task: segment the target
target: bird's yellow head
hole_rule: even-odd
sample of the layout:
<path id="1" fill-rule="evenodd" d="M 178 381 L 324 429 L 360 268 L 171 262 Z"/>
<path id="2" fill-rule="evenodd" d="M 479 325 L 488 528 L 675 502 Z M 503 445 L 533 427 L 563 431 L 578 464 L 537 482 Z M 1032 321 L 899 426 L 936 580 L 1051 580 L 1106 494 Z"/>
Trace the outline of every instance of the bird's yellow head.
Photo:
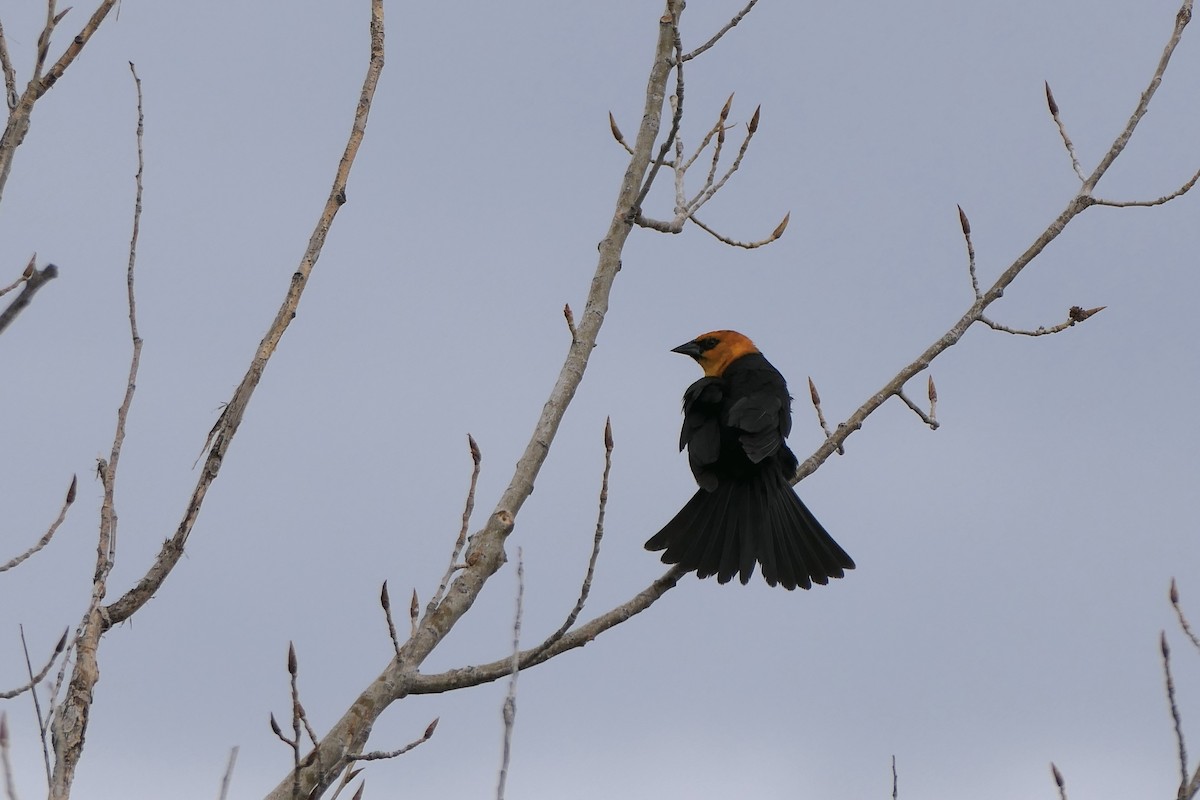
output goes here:
<path id="1" fill-rule="evenodd" d="M 720 377 L 731 363 L 742 356 L 760 352 L 749 338 L 738 332 L 729 330 L 719 330 L 703 334 L 671 351 L 690 356 L 699 364 L 707 377 Z"/>

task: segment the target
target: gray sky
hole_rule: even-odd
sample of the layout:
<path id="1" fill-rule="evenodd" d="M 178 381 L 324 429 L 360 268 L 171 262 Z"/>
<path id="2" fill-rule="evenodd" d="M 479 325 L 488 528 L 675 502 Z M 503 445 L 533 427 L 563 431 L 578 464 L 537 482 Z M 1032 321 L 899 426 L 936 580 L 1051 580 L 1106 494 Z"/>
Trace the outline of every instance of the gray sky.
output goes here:
<path id="1" fill-rule="evenodd" d="M 1069 305 L 1109 307 L 1080 327 L 1036 340 L 975 329 L 934 364 L 942 428 L 932 433 L 898 401 L 889 402 L 799 492 L 860 568 L 809 593 L 686 579 L 648 613 L 521 677 L 509 797 L 887 798 L 896 755 L 901 797 L 1052 798 L 1052 759 L 1074 798 L 1172 797 L 1179 777 L 1156 640 L 1167 628 L 1185 722 L 1200 737 L 1200 668 L 1174 625 L 1166 594 L 1171 576 L 1200 623 L 1197 362 L 1192 320 L 1200 281 L 1195 196 L 1155 209 L 1092 209 L 1074 222 L 990 311 L 999 322 L 1029 328 L 1061 322 Z M 323 733 L 391 654 L 376 597 L 385 578 L 395 598 L 431 596 L 457 530 L 469 474 L 468 431 L 484 450 L 477 525 L 505 487 L 568 346 L 561 305 L 581 307 L 626 160 L 608 132 L 607 111 L 634 133 L 661 5 L 621 0 L 603 3 L 388 4 L 388 62 L 348 194 L 302 306 L 264 378 L 177 570 L 151 605 L 105 639 L 91 728 L 75 798 L 213 798 L 231 745 L 241 746 L 232 796 L 260 797 L 289 770 L 290 754 L 269 732 L 268 713 L 288 718 L 286 645 L 296 642 L 304 704 Z M 745 331 L 790 380 L 797 399 L 792 446 L 803 459 L 823 441 L 803 385 L 811 374 L 835 425 L 948 328 L 972 300 L 955 203 L 971 216 L 981 279 L 990 282 L 1060 211 L 1078 186 L 1043 100 L 1049 79 L 1086 169 L 1107 149 L 1153 72 L 1178 8 L 1167 0 L 803 5 L 768 0 L 687 72 L 685 143 L 696 144 L 731 91 L 739 123 L 761 102 L 763 122 L 744 166 L 701 218 L 737 239 L 760 239 L 791 211 L 783 240 L 755 252 L 728 249 L 694 227 L 678 237 L 635 231 L 587 377 L 508 547 L 525 556 L 526 642 L 550 633 L 573 604 L 592 539 L 607 414 L 617 438 L 605 543 L 586 617 L 625 601 L 664 571 L 641 546 L 695 490 L 677 443 L 680 395 L 698 371 L 668 348 L 714 327 Z M 36 110 L 0 210 L 0 280 L 11 281 L 34 251 L 63 270 L 0 340 L 0 502 L 4 559 L 40 536 L 76 472 L 81 496 L 53 544 L 0 582 L 0 687 L 23 681 L 18 622 L 38 659 L 86 607 L 101 489 L 91 470 L 109 445 L 129 359 L 123 288 L 135 169 L 132 60 L 145 83 L 146 188 L 137 289 L 145 351 L 117 498 L 121 524 L 114 593 L 139 576 L 178 521 L 197 476 L 191 465 L 277 307 L 328 190 L 366 66 L 367 2 L 127 3 Z M 398 748 L 440 715 L 436 737 L 399 761 L 368 767 L 368 796 L 491 796 L 499 767 L 503 684 L 397 703 L 374 730 L 373 747 Z M 1175 189 L 1200 165 L 1200 32 L 1190 30 L 1133 144 L 1097 190 L 1104 198 L 1152 199 Z M 427 673 L 502 657 L 510 639 L 516 575 L 511 562 L 424 668 Z M 41 759 L 27 697 L 7 704 L 21 796 L 41 794 Z M 44 10 L 32 1 L 0 13 L 24 85 Z M 684 17 L 685 46 L 702 43 L 739 5 L 693 3 Z M 54 54 L 92 9 L 80 5 L 65 20 Z M 669 196 L 658 192 L 646 212 L 669 217 Z"/>

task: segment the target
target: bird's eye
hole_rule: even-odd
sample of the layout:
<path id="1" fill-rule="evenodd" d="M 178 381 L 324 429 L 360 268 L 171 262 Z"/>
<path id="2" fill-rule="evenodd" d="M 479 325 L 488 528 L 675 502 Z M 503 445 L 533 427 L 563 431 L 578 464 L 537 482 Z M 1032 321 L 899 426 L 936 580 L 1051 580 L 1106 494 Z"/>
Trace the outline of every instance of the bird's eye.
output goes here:
<path id="1" fill-rule="evenodd" d="M 719 344 L 719 340 L 715 337 L 708 337 L 697 342 L 700 348 L 704 351 L 711 350 Z"/>

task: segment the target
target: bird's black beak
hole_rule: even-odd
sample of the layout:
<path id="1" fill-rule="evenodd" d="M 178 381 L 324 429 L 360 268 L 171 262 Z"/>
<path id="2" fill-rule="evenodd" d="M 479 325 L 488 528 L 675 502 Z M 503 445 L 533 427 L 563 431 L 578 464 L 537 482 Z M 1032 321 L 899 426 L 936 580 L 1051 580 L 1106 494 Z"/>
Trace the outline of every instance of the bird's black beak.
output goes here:
<path id="1" fill-rule="evenodd" d="M 671 352 L 686 355 L 694 359 L 698 359 L 703 351 L 699 344 L 694 341 L 690 341 L 672 349 Z"/>

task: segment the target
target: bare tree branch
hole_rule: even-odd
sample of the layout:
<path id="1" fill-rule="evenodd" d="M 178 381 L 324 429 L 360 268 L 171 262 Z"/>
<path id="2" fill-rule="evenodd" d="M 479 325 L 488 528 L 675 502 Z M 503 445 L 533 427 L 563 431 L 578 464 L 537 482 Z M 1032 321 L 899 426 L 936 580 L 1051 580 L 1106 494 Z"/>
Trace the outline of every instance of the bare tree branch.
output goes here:
<path id="1" fill-rule="evenodd" d="M 659 33 L 646 91 L 644 111 L 630 161 L 622 180 L 613 216 L 600 244 L 598 264 L 564 364 L 509 484 L 483 528 L 472 536 L 465 555 L 466 567 L 459 571 L 449 591 L 433 612 L 425 615 L 415 635 L 408 640 L 379 677 L 364 690 L 318 745 L 319 764 L 339 764 L 347 754 L 361 751 L 379 714 L 394 701 L 406 695 L 422 662 L 473 604 L 487 581 L 504 564 L 504 544 L 546 458 L 561 420 L 583 377 L 607 310 L 612 286 L 620 267 L 621 253 L 648 185 L 652 149 L 660 128 L 666 86 L 671 70 L 671 54 L 677 50 L 679 17 L 682 12 L 683 0 L 669 0 L 665 14 L 659 19 Z M 336 780 L 337 770 L 312 764 L 303 769 L 301 791 L 317 797 Z M 290 780 L 284 779 L 269 796 L 273 800 L 284 800 L 290 794 Z M 664 584 L 656 589 L 655 599 L 670 587 Z M 574 639 L 569 634 L 550 653 Z M 668 582 L 672 587 L 679 575 Z M 653 600 L 642 600 L 647 607 Z"/>
<path id="2" fill-rule="evenodd" d="M 1058 792 L 1060 800 L 1067 800 L 1067 797 L 1065 787 L 1065 781 L 1061 773 L 1055 764 L 1052 761 L 1051 766 L 1052 776 L 1055 782 Z"/>
<path id="3" fill-rule="evenodd" d="M 1147 87 L 1143 92 L 1133 113 L 1097 166 L 1084 182 L 1079 192 L 1034 241 L 997 279 L 988 290 L 977 295 L 973 303 L 954 325 L 854 411 L 816 451 L 801 463 L 792 481 L 796 483 L 812 473 L 856 431 L 872 413 L 891 397 L 898 396 L 909 379 L 927 368 L 936 357 L 957 343 L 972 325 L 983 320 L 985 309 L 1002 296 L 1005 290 L 1016 278 L 1066 227 L 1077 216 L 1097 203 L 1091 193 L 1117 157 L 1122 153 L 1138 124 L 1143 117 L 1168 65 L 1182 34 L 1192 15 L 1192 0 L 1184 0 L 1176 17 L 1175 26 Z M 969 229 L 963 216 L 965 236 Z"/>
<path id="4" fill-rule="evenodd" d="M 331 190 L 297 270 L 291 277 L 286 295 L 267 333 L 259 345 L 249 368 L 210 433 L 206 445 L 208 452 L 199 478 L 183 517 L 175 532 L 163 545 L 152 566 L 136 585 L 105 609 L 106 626 L 110 627 L 127 619 L 148 601 L 162 584 L 183 553 L 184 547 L 198 517 L 208 490 L 219 472 L 225 455 L 241 423 L 244 413 L 270 359 L 293 318 L 300 299 L 322 250 L 328 232 L 339 209 L 346 201 L 346 187 L 350 172 L 364 135 L 372 100 L 383 64 L 383 0 L 372 0 L 370 60 L 356 109 L 351 133 L 337 169 Z"/>
<path id="5" fill-rule="evenodd" d="M 589 595 L 604 534 L 604 518 L 608 495 L 609 478 L 611 469 L 611 457 L 614 445 L 611 428 L 611 419 L 607 417 L 604 434 L 605 456 L 605 464 L 602 477 L 596 526 L 591 554 L 577 601 L 563 624 L 534 650 L 531 659 L 548 649 L 564 635 L 574 624 L 585 605 Z"/>
<path id="6" fill-rule="evenodd" d="M 51 524 L 44 535 L 28 550 L 0 566 L 0 572 L 4 572 L 17 566 L 42 549 L 48 544 L 64 520 L 68 510 L 76 498 L 77 476 L 74 475 L 58 516 Z"/>
<path id="7" fill-rule="evenodd" d="M 434 595 L 427 606 L 426 615 L 432 613 L 441 601 L 455 571 L 460 568 L 458 559 L 466 542 L 471 517 L 474 509 L 476 488 L 481 469 L 481 451 L 477 443 L 472 436 L 468 433 L 468 445 L 473 464 L 473 468 L 463 512 L 460 530 L 451 554 L 450 562 L 444 574 Z"/>
<path id="8" fill-rule="evenodd" d="M 25 285 L 21 292 L 0 314 L 0 334 L 6 329 L 23 309 L 27 307 L 38 290 L 48 282 L 58 276 L 58 268 L 52 263 L 40 270 L 33 269 L 32 274 L 23 275 Z"/>
<path id="9" fill-rule="evenodd" d="M 518 547 L 517 570 L 517 584 L 516 607 L 513 629 L 513 646 L 508 689 L 502 710 L 503 726 L 503 736 L 502 757 L 497 786 L 497 800 L 504 800 L 504 795 L 510 761 L 512 737 L 515 725 L 517 681 L 519 673 L 520 653 L 520 636 L 523 611 L 524 579 L 523 556 Z"/>
<path id="10" fill-rule="evenodd" d="M 54 14 L 54 2 L 48 3 L 48 24 L 39 40 L 39 46 L 35 71 L 21 97 L 13 105 L 11 93 L 9 99 L 10 113 L 4 130 L 0 137 L 0 196 L 3 191 L 10 173 L 15 153 L 27 134 L 34 105 L 62 76 L 90 40 L 118 0 L 103 0 L 57 61 L 42 75 L 41 70 L 54 26 L 62 19 L 62 14 Z M 11 91 L 15 91 L 15 77 Z"/>
<path id="11" fill-rule="evenodd" d="M 706 51 L 718 42 L 725 34 L 742 21 L 742 20 L 752 9 L 758 0 L 750 0 L 750 2 L 740 11 L 723 27 L 711 38 L 701 46 L 681 57 L 681 61 L 687 61 L 692 59 Z"/>

